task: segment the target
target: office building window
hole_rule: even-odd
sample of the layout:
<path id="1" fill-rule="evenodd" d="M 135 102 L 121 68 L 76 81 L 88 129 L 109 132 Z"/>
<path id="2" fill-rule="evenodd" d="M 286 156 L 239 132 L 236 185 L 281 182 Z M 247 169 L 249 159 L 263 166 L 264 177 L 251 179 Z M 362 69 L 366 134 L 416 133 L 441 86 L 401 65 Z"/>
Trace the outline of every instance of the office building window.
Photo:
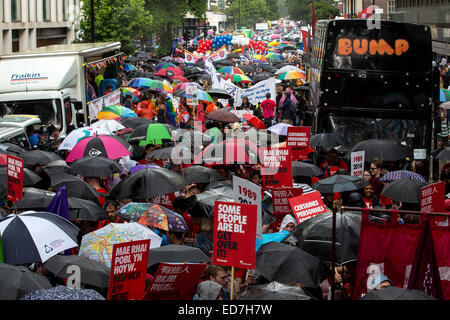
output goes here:
<path id="1" fill-rule="evenodd" d="M 395 11 L 395 1 L 388 1 L 388 14 L 394 13 Z"/>
<path id="2" fill-rule="evenodd" d="M 10 1 L 11 7 L 11 21 L 20 21 L 21 19 L 21 0 L 12 0 Z"/>
<path id="3" fill-rule="evenodd" d="M 69 2 L 69 0 L 62 0 L 62 9 L 63 21 L 67 21 L 68 19 Z"/>
<path id="4" fill-rule="evenodd" d="M 50 0 L 44 0 L 42 1 L 43 7 L 43 20 L 46 21 L 50 21 L 51 19 L 51 13 Z"/>

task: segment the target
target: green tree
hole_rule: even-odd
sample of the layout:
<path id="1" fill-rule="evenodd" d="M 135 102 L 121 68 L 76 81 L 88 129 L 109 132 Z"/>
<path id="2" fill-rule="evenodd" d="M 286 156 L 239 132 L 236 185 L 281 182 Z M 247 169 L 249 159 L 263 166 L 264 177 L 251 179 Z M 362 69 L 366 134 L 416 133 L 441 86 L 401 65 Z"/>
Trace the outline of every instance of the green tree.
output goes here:
<path id="1" fill-rule="evenodd" d="M 304 0 L 300 1 L 298 0 L 286 0 L 286 6 L 290 14 L 290 18 L 294 20 L 301 20 L 307 23 L 312 23 L 312 0 Z M 319 0 L 315 1 L 314 0 L 315 18 L 317 20 L 328 19 L 331 13 L 332 18 L 340 15 L 339 9 L 334 6 L 334 0 Z"/>
<path id="2" fill-rule="evenodd" d="M 266 0 L 234 0 L 228 9 L 227 13 L 229 17 L 229 21 L 233 24 L 231 25 L 237 24 L 238 28 L 244 26 L 248 28 L 254 27 L 256 23 L 263 22 L 267 21 L 270 14 L 267 4 Z M 238 10 L 240 5 L 240 11 Z"/>
<path id="3" fill-rule="evenodd" d="M 268 11 L 268 15 L 265 20 L 261 21 L 262 22 L 267 20 L 274 21 L 272 20 L 277 20 L 281 17 L 280 14 L 279 1 L 277 0 L 266 0 L 266 3 Z"/>

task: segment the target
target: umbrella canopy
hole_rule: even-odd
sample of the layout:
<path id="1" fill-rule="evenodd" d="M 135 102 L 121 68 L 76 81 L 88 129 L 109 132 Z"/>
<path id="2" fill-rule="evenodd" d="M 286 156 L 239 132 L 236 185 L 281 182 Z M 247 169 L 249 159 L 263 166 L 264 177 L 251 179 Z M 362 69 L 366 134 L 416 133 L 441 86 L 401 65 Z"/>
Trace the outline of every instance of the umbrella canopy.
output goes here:
<path id="1" fill-rule="evenodd" d="M 244 74 L 243 70 L 240 69 L 236 67 L 230 66 L 226 66 L 219 69 L 217 72 L 225 74 Z"/>
<path id="2" fill-rule="evenodd" d="M 176 76 L 182 76 L 184 73 L 180 68 L 176 67 L 169 67 L 167 68 L 163 68 L 158 70 L 154 75 L 159 76 L 169 77 Z"/>
<path id="3" fill-rule="evenodd" d="M 252 83 L 253 81 L 251 78 L 243 74 L 232 74 L 223 78 L 226 80 L 230 79 L 232 82 L 239 83 Z"/>
<path id="4" fill-rule="evenodd" d="M 110 159 L 115 159 L 132 154 L 129 152 L 130 145 L 121 138 L 117 136 L 113 135 L 100 135 L 98 136 L 94 136 L 81 139 L 75 146 L 69 154 L 66 160 L 67 162 L 71 162 L 88 156 L 93 157 L 101 156 Z"/>
<path id="5" fill-rule="evenodd" d="M 128 63 L 124 63 L 126 64 L 123 64 L 123 70 L 126 71 L 137 71 L 137 70 L 136 66 L 133 65 Z"/>
<path id="6" fill-rule="evenodd" d="M 288 71 L 292 71 L 303 72 L 301 69 L 292 65 L 287 65 L 282 67 L 275 72 L 275 75 L 278 75 Z"/>
<path id="7" fill-rule="evenodd" d="M 205 116 L 208 119 L 213 120 L 221 122 L 233 123 L 234 122 L 240 122 L 240 118 L 233 113 L 224 109 L 218 109 L 220 110 L 216 110 L 209 113 Z"/>
<path id="8" fill-rule="evenodd" d="M 293 125 L 282 123 L 278 123 L 268 128 L 267 130 L 275 133 L 279 135 L 287 136 L 287 128 Z"/>
<path id="9" fill-rule="evenodd" d="M 56 276 L 67 279 L 72 273 L 67 273 L 67 268 L 72 265 L 76 265 L 80 268 L 81 274 L 80 280 L 82 284 L 91 285 L 103 289 L 109 287 L 110 269 L 105 264 L 98 261 L 87 258 L 83 256 L 73 255 L 68 256 L 66 255 L 56 255 L 45 262 L 44 267 Z"/>
<path id="10" fill-rule="evenodd" d="M 225 178 L 216 170 L 202 166 L 198 165 L 194 165 L 186 168 L 184 168 L 184 177 L 188 182 L 189 184 L 194 183 L 210 183 L 216 181 L 220 181 Z"/>
<path id="11" fill-rule="evenodd" d="M 219 201 L 234 202 L 234 195 L 232 187 L 228 186 L 221 186 L 223 187 L 214 188 L 206 190 L 201 193 L 196 195 L 196 199 L 205 213 L 209 217 L 214 217 L 214 209 L 215 201 Z"/>
<path id="12" fill-rule="evenodd" d="M 178 232 L 184 233 L 190 231 L 183 217 L 179 214 L 171 210 L 157 204 L 152 204 L 154 205 L 148 207 L 142 214 L 137 222 L 147 226 L 151 228 L 155 228 L 167 231 Z"/>
<path id="13" fill-rule="evenodd" d="M 197 96 L 198 100 L 202 101 L 213 102 L 213 100 L 211 96 L 206 92 L 202 90 L 198 89 L 197 90 Z M 179 90 L 176 92 L 173 94 L 179 97 L 185 97 L 186 99 L 187 94 L 185 89 L 183 90 Z"/>
<path id="14" fill-rule="evenodd" d="M 78 246 L 77 241 L 78 228 L 67 220 L 55 214 L 47 212 L 42 212 L 28 211 L 17 215 L 13 214 L 6 217 L 0 220 L 0 233 L 2 240 L 4 259 L 6 263 L 14 265 L 38 262 L 44 262 L 53 256 L 65 250 Z"/>
<path id="15" fill-rule="evenodd" d="M 144 125 L 136 127 L 132 133 L 127 137 L 127 142 L 131 144 L 137 144 L 140 146 L 144 146 L 148 144 L 157 144 L 161 145 L 167 142 L 171 142 L 171 134 L 168 128 L 162 124 L 158 123 Z"/>
<path id="16" fill-rule="evenodd" d="M 28 151 L 15 144 L 5 141 L 1 143 L 0 144 L 0 149 L 6 152 L 12 153 L 15 154 L 20 154 L 25 152 Z"/>
<path id="17" fill-rule="evenodd" d="M 294 71 L 288 71 L 284 72 L 279 75 L 278 75 L 277 79 L 282 80 L 288 80 L 303 79 L 307 79 L 307 76 L 302 72 L 297 71 L 293 70 Z"/>
<path id="18" fill-rule="evenodd" d="M 16 300 L 21 298 L 25 295 L 36 290 L 45 289 L 49 289 L 53 287 L 52 285 L 46 277 L 33 272 L 24 266 L 15 266 L 4 263 L 0 263 L 0 300 Z"/>
<path id="19" fill-rule="evenodd" d="M 255 66 L 250 64 L 248 65 L 243 64 L 239 64 L 238 67 L 239 69 L 243 71 L 243 72 L 249 74 L 247 73 L 255 72 L 256 70 Z"/>
<path id="20" fill-rule="evenodd" d="M 169 83 L 158 80 L 151 79 L 147 78 L 135 78 L 130 81 L 127 85 L 129 87 L 138 88 L 142 88 L 155 91 L 161 92 L 172 93 L 173 89 L 171 85 Z"/>
<path id="21" fill-rule="evenodd" d="M 257 129 L 266 129 L 265 126 L 264 122 L 262 121 L 257 117 L 251 114 L 243 114 L 242 116 L 247 122 L 248 123 L 252 125 Z"/>
<path id="22" fill-rule="evenodd" d="M 308 162 L 296 161 L 292 161 L 292 173 L 294 177 L 297 176 L 309 176 L 309 177 L 322 175 L 323 171 L 320 168 L 313 164 L 307 163 Z"/>
<path id="23" fill-rule="evenodd" d="M 313 289 L 317 288 L 322 280 L 327 277 L 327 271 L 325 266 L 320 259 L 297 247 L 282 243 L 274 242 L 270 242 L 261 246 L 256 254 L 255 267 L 255 284 L 262 280 L 275 281 L 286 284 L 291 282 L 300 283 L 305 287 Z"/>
<path id="24" fill-rule="evenodd" d="M 273 52 L 266 54 L 265 57 L 266 59 L 271 60 L 285 60 L 284 58 L 281 54 Z"/>
<path id="25" fill-rule="evenodd" d="M 200 249 L 195 247 L 180 245 L 170 244 L 157 248 L 149 250 L 148 262 L 148 266 L 163 262 L 166 263 L 200 263 L 209 262 L 210 258 Z"/>
<path id="26" fill-rule="evenodd" d="M 169 147 L 157 149 L 147 154 L 146 158 L 149 159 L 170 159 L 180 161 L 185 159 L 183 156 L 183 152 L 186 152 L 191 153 L 191 149 L 185 145 L 181 144 L 179 144 L 175 147 Z M 192 159 L 190 154 L 188 159 Z"/>
<path id="27" fill-rule="evenodd" d="M 129 108 L 123 106 L 117 105 L 111 105 L 113 106 L 108 106 L 103 108 L 97 115 L 96 118 L 99 119 L 115 119 L 133 117 L 137 117 L 136 113 Z"/>
<path id="28" fill-rule="evenodd" d="M 136 202 L 130 202 L 125 205 L 121 207 L 117 210 L 117 215 L 124 219 L 128 221 L 132 221 L 137 222 L 144 211 L 146 210 L 153 205 L 153 203 L 143 202 L 144 203 Z"/>
<path id="29" fill-rule="evenodd" d="M 71 288 L 64 286 L 59 285 L 55 287 L 50 289 L 44 289 L 31 292 L 22 297 L 21 300 L 76 300 L 105 300 L 105 298 L 96 291 L 92 289 L 81 289 Z"/>
<path id="30" fill-rule="evenodd" d="M 257 164 L 259 161 L 258 152 L 258 148 L 249 141 L 233 138 L 217 143 L 208 145 L 201 153 L 196 156 L 196 163 L 202 162 L 210 165 L 231 164 Z"/>
<path id="31" fill-rule="evenodd" d="M 126 128 L 124 126 L 115 120 L 101 119 L 91 124 L 88 128 L 98 129 L 102 129 L 108 132 L 114 132 L 119 131 Z M 97 132 L 97 134 L 101 134 L 103 133 Z M 129 118 L 124 118 L 127 119 Z"/>
<path id="32" fill-rule="evenodd" d="M 174 92 L 180 90 L 185 90 L 186 88 L 186 87 L 187 83 L 190 83 L 190 84 L 194 83 L 196 85 L 197 89 L 202 90 L 203 90 L 203 87 L 199 84 L 196 82 L 188 82 L 186 83 L 184 83 L 178 84 L 173 87 L 173 90 Z"/>
<path id="33" fill-rule="evenodd" d="M 381 159 L 383 161 L 395 161 L 403 158 L 406 156 L 404 151 L 400 146 L 389 140 L 373 139 L 368 139 L 370 140 L 365 140 L 358 143 L 353 147 L 349 153 L 357 151 L 365 151 L 365 161 L 370 162 L 377 158 Z"/>
<path id="34" fill-rule="evenodd" d="M 332 213 L 325 212 L 307 220 L 296 226 L 281 242 L 299 247 L 304 250 L 326 262 L 332 262 Z M 359 243 L 361 219 L 361 214 L 357 212 L 345 212 L 336 215 L 336 263 L 340 265 L 357 260 Z"/>
<path id="35" fill-rule="evenodd" d="M 139 102 L 141 101 L 142 96 L 142 92 L 136 89 L 129 87 L 123 87 L 122 90 L 123 97 L 125 97 L 128 95 L 130 95 L 132 97 L 131 101 L 135 100 Z"/>
<path id="36" fill-rule="evenodd" d="M 384 175 L 381 177 L 380 181 L 385 182 L 390 182 L 405 179 L 409 179 L 416 180 L 420 182 L 427 183 L 427 181 L 419 174 L 406 170 L 399 170 L 395 171 L 392 171 L 388 172 Z"/>
<path id="37" fill-rule="evenodd" d="M 26 187 L 31 187 L 43 179 L 38 175 L 29 169 L 24 167 L 23 172 L 23 186 Z M 7 168 L 5 165 L 4 167 L 0 167 L 0 182 L 2 186 L 6 188 L 6 184 L 7 178 Z"/>
<path id="38" fill-rule="evenodd" d="M 274 281 L 267 284 L 255 285 L 251 285 L 247 287 L 245 291 L 237 300 L 313 300 L 313 297 L 309 296 L 305 293 L 301 287 L 295 286 L 290 286 Z"/>
<path id="39" fill-rule="evenodd" d="M 107 177 L 112 175 L 115 173 L 121 173 L 121 167 L 117 161 L 102 157 L 85 157 L 74 161 L 70 166 L 70 170 L 72 173 L 80 175 L 86 177 Z"/>
<path id="40" fill-rule="evenodd" d="M 177 67 L 174 63 L 168 62 L 162 62 L 155 66 L 154 70 L 157 71 L 162 70 L 160 69 L 175 68 Z"/>
<path id="41" fill-rule="evenodd" d="M 172 132 L 172 138 L 176 141 L 182 141 L 182 144 L 186 146 L 201 146 L 201 145 L 205 146 L 211 143 L 212 141 L 211 137 L 204 133 L 197 131 L 188 131 L 184 129 L 178 129 L 173 131 Z"/>
<path id="42" fill-rule="evenodd" d="M 361 300 L 421 300 L 438 300 L 422 291 L 418 290 L 402 288 L 396 287 L 391 285 L 381 290 L 373 290 L 360 299 Z"/>
<path id="43" fill-rule="evenodd" d="M 38 165 L 42 166 L 54 161 L 59 160 L 63 160 L 62 158 L 55 153 L 39 150 L 32 150 L 18 155 L 18 157 L 22 158 L 24 161 L 24 167 L 25 167 L 32 170 L 34 166 Z"/>
<path id="44" fill-rule="evenodd" d="M 121 121 L 120 123 L 127 128 L 135 128 L 142 125 L 147 125 L 153 123 L 153 121 L 149 119 L 141 117 L 133 117 L 131 118 L 127 118 L 121 119 Z"/>
<path id="45" fill-rule="evenodd" d="M 152 168 L 138 171 L 130 175 L 117 184 L 110 192 L 110 196 L 116 199 L 122 199 L 127 198 L 139 200 L 146 200 L 161 195 L 182 190 L 189 183 L 181 175 L 165 168 Z"/>
<path id="46" fill-rule="evenodd" d="M 58 150 L 72 150 L 73 148 L 81 139 L 92 136 L 105 135 L 114 135 L 111 131 L 105 129 L 99 128 L 95 128 L 84 127 L 73 130 L 69 133 L 58 148 Z M 112 121 L 120 125 L 117 121 L 113 120 L 99 120 L 102 121 Z"/>
<path id="47" fill-rule="evenodd" d="M 338 146 L 348 144 L 348 142 L 345 138 L 338 134 L 334 133 L 322 133 L 311 136 L 309 144 L 314 147 L 321 146 Z"/>
<path id="48" fill-rule="evenodd" d="M 107 267 L 111 268 L 111 262 L 113 245 L 119 243 L 141 240 L 151 239 L 150 244 L 150 249 L 159 247 L 162 240 L 158 235 L 148 228 L 138 223 L 129 222 L 131 223 L 111 223 L 106 226 L 83 236 L 79 251 L 79 255 L 98 261 L 105 263 Z"/>
<path id="49" fill-rule="evenodd" d="M 74 197 L 89 200 L 98 203 L 98 194 L 96 190 L 79 177 L 73 175 L 67 174 L 62 173 L 62 174 L 51 176 L 51 187 L 56 190 L 65 185 L 67 189 L 67 196 Z"/>
<path id="50" fill-rule="evenodd" d="M 382 189 L 382 195 L 389 198 L 393 200 L 399 201 L 407 203 L 411 203 L 420 204 L 420 188 L 428 185 L 427 183 L 407 178 L 408 179 L 404 179 L 391 182 L 386 186 Z"/>
<path id="51" fill-rule="evenodd" d="M 253 80 L 256 84 L 256 82 L 263 81 L 272 77 L 273 76 L 272 74 L 267 72 L 262 72 L 264 73 L 255 74 L 257 75 L 253 76 Z"/>
<path id="52" fill-rule="evenodd" d="M 231 94 L 229 94 L 226 90 L 218 88 L 213 88 L 207 91 L 207 93 L 212 97 L 216 97 L 220 99 L 227 99 L 231 98 Z"/>
<path id="53" fill-rule="evenodd" d="M 253 59 L 261 61 L 268 61 L 266 57 L 262 55 L 258 54 L 254 54 L 252 57 Z"/>
<path id="54" fill-rule="evenodd" d="M 439 153 L 436 158 L 438 160 L 450 160 L 450 147 L 447 147 Z"/>
<path id="55" fill-rule="evenodd" d="M 313 186 L 313 188 L 323 194 L 325 193 L 329 193 L 342 192 L 356 190 L 363 188 L 370 183 L 365 181 L 358 177 L 346 175 L 337 174 L 332 176 L 328 178 L 322 179 L 316 182 Z"/>

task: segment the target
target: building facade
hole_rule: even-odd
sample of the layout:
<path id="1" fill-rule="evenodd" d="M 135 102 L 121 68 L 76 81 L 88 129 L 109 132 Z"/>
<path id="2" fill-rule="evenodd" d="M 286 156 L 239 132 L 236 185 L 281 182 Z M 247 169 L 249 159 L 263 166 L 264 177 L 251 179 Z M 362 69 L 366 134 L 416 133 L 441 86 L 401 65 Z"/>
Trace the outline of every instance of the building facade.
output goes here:
<path id="1" fill-rule="evenodd" d="M 75 38 L 75 27 L 79 25 L 80 19 L 80 0 L 0 0 L 0 54 L 6 54 L 14 52 L 32 49 L 46 45 L 59 44 L 70 44 Z"/>

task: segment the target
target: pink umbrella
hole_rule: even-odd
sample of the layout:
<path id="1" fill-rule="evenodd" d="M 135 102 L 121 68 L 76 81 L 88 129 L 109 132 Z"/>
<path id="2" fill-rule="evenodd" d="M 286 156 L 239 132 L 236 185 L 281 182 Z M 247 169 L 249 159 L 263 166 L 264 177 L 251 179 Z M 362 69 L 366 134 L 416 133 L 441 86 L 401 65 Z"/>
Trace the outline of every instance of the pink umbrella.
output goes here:
<path id="1" fill-rule="evenodd" d="M 99 135 L 97 136 L 92 136 L 81 139 L 74 147 L 68 156 L 65 162 L 72 162 L 75 160 L 90 156 L 91 157 L 95 157 L 99 156 L 111 159 L 115 159 L 132 154 L 129 151 L 130 145 L 126 142 L 120 137 L 113 135 Z"/>

